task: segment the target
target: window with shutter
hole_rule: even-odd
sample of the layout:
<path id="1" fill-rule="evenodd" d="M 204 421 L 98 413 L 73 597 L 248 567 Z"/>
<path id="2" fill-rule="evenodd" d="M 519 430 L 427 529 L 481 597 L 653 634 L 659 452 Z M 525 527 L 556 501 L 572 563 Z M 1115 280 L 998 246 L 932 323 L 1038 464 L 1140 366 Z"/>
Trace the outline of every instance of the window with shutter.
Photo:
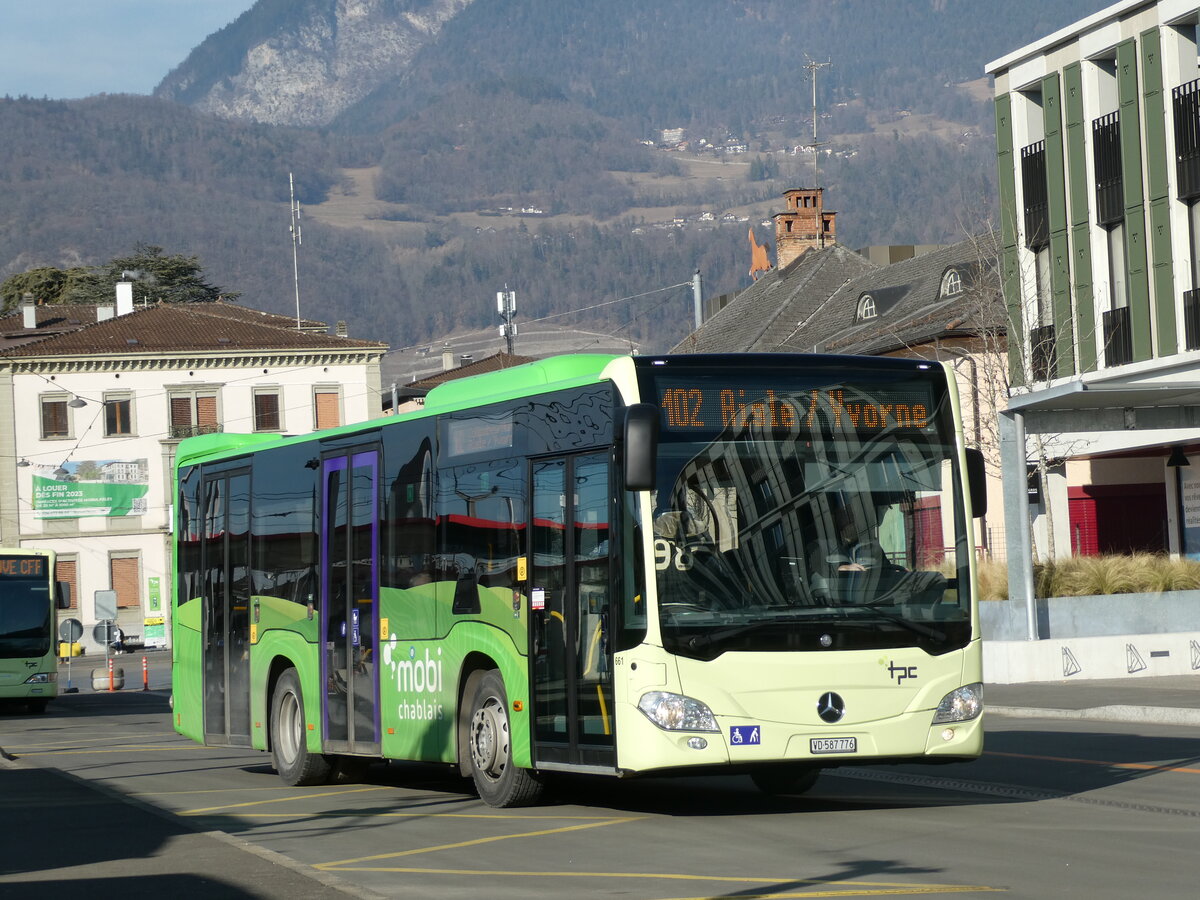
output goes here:
<path id="1" fill-rule="evenodd" d="M 78 588 L 77 561 L 73 559 L 65 559 L 60 555 L 56 561 L 56 581 L 65 582 L 69 585 L 70 596 L 69 601 L 69 608 L 78 609 Z"/>
<path id="2" fill-rule="evenodd" d="M 198 396 L 196 400 L 197 424 L 202 429 L 209 429 L 214 430 L 218 423 L 217 410 L 217 399 L 214 395 Z"/>
<path id="3" fill-rule="evenodd" d="M 128 608 L 140 606 L 139 575 L 140 566 L 138 557 L 111 557 L 110 562 L 110 581 L 112 589 L 117 593 L 117 608 Z"/>
<path id="4" fill-rule="evenodd" d="M 340 424 L 339 405 L 339 396 L 337 392 L 316 391 L 315 396 L 316 430 L 335 427 Z"/>
<path id="5" fill-rule="evenodd" d="M 202 391 L 172 390 L 169 395 L 170 433 L 171 438 L 185 438 L 193 435 L 214 433 L 221 431 L 218 406 L 218 395 L 213 389 Z"/>
<path id="6" fill-rule="evenodd" d="M 278 392 L 263 392 L 254 393 L 254 401 L 255 431 L 277 431 L 281 429 L 280 420 L 280 406 Z"/>
<path id="7" fill-rule="evenodd" d="M 170 401 L 170 415 L 171 419 L 170 424 L 174 427 L 189 427 L 192 425 L 191 406 L 190 398 L 186 397 L 172 397 Z"/>
<path id="8" fill-rule="evenodd" d="M 42 438 L 65 437 L 70 437 L 67 400 L 63 399 L 43 399 L 41 406 L 42 422 Z"/>
<path id="9" fill-rule="evenodd" d="M 118 397 L 104 399 L 105 427 L 105 436 L 132 435 L 131 406 L 132 401 L 127 397 Z"/>

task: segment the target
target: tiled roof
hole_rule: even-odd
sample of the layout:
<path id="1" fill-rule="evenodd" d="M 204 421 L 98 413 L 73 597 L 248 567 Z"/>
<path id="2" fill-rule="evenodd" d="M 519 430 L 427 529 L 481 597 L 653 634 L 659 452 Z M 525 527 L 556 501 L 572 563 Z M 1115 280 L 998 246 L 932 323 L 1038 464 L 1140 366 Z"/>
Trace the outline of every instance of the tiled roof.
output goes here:
<path id="1" fill-rule="evenodd" d="M 851 354 L 877 354 L 919 344 L 947 334 L 966 332 L 1000 323 L 981 321 L 993 311 L 980 291 L 992 287 L 983 283 L 993 273 L 996 254 L 995 235 L 984 234 L 944 248 L 868 272 L 842 285 L 773 349 L 783 352 L 806 352 L 814 350 Z M 950 268 L 959 272 L 964 290 L 952 296 L 941 296 L 942 279 Z M 860 299 L 869 293 L 875 301 L 876 317 L 862 321 L 856 321 Z"/>
<path id="2" fill-rule="evenodd" d="M 42 305 L 34 307 L 36 328 L 26 329 L 24 323 L 24 313 L 21 308 L 0 318 L 0 353 L 7 353 L 12 348 L 51 336 L 79 329 L 96 322 L 96 307 L 92 305 Z"/>
<path id="3" fill-rule="evenodd" d="M 837 244 L 824 249 L 808 251 L 781 269 L 772 269 L 752 285 L 739 293 L 730 303 L 674 348 L 675 353 L 712 353 L 775 352 L 786 338 L 811 317 L 824 301 L 848 280 L 875 270 L 875 266 L 863 257 Z"/>
<path id="4" fill-rule="evenodd" d="M 293 319 L 219 302 L 187 304 L 161 304 L 96 323 L 93 307 L 91 322 L 68 332 L 52 334 L 16 347 L 1 345 L 5 356 L 22 358 L 52 356 L 100 356 L 118 353 L 207 353 L 227 351 L 387 350 L 384 343 L 346 338 L 296 329 Z M 20 312 L 0 320 L 0 334 L 23 330 Z"/>

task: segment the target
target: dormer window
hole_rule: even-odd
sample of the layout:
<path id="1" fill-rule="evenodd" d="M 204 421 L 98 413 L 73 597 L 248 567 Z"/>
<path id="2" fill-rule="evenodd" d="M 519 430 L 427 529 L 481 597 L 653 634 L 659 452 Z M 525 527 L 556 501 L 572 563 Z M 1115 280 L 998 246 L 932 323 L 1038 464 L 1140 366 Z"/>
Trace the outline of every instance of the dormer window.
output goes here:
<path id="1" fill-rule="evenodd" d="M 875 302 L 871 295 L 865 294 L 860 299 L 858 304 L 856 320 L 863 321 L 875 318 L 877 314 Z"/>
<path id="2" fill-rule="evenodd" d="M 943 278 L 940 292 L 942 297 L 951 297 L 959 294 L 963 292 L 962 276 L 958 271 L 951 269 L 946 272 Z"/>

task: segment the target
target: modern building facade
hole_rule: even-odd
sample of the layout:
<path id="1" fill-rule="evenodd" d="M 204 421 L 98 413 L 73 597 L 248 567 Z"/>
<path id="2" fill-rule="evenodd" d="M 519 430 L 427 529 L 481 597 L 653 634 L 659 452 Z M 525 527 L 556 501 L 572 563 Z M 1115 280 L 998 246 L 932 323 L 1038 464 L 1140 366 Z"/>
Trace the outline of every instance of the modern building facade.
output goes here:
<path id="1" fill-rule="evenodd" d="M 1200 65 L 1197 42 L 1200 4 L 1175 0 L 1124 0 L 987 65 L 994 79 L 1000 195 L 1002 279 L 1008 318 L 1011 398 L 1001 418 L 1011 585 L 1032 593 L 1032 561 L 1068 555 L 1162 551 L 1200 557 L 1200 465 L 1188 465 L 1200 452 Z M 1028 535 L 1032 517 L 1035 540 L 1014 553 L 1014 539 Z"/>
<path id="2" fill-rule="evenodd" d="M 220 302 L 162 305 L 139 310 L 86 307 L 29 307 L 0 321 L 0 544 L 11 547 L 49 548 L 57 551 L 61 578 L 72 584 L 72 616 L 85 624 L 84 646 L 94 648 L 95 592 L 115 591 L 120 629 L 151 646 L 164 645 L 169 631 L 172 480 L 175 449 L 183 437 L 210 432 L 305 433 L 380 415 L 379 364 L 388 346 L 319 332 L 314 322 L 297 331 L 294 320 Z"/>

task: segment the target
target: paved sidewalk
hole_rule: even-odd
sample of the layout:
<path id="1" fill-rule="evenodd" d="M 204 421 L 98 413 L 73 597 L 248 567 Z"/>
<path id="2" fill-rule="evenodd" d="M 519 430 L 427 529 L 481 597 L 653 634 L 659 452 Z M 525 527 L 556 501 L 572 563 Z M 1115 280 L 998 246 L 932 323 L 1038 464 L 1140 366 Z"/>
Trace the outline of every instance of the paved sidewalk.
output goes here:
<path id="1" fill-rule="evenodd" d="M 985 710 L 996 715 L 1090 719 L 1101 721 L 1156 724 L 1200 725 L 1200 672 L 1190 675 L 1129 677 L 1117 679 L 1089 679 L 1009 684 L 984 684 Z"/>

